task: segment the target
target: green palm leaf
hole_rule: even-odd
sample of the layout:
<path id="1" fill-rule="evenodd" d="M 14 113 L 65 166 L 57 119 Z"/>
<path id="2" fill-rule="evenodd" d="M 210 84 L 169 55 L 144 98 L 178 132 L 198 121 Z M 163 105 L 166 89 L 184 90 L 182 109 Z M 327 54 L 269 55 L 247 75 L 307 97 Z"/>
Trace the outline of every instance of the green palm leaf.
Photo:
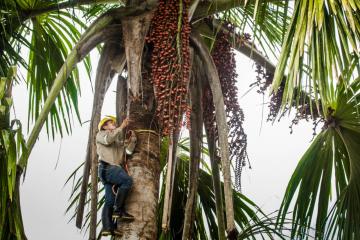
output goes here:
<path id="1" fill-rule="evenodd" d="M 235 27 L 235 32 L 238 34 L 248 33 L 253 35 L 253 47 L 258 46 L 262 52 L 263 51 L 266 56 L 272 59 L 276 59 L 280 53 L 280 49 L 284 36 L 284 32 L 290 22 L 290 18 L 292 11 L 287 1 L 244 1 L 243 3 L 234 1 L 234 3 L 211 3 L 208 11 L 217 21 L 230 23 L 231 25 Z M 206 36 L 209 38 L 215 40 L 214 36 Z M 196 11 L 195 15 L 203 15 Z M 214 16 L 211 10 L 216 11 Z M 197 23 L 198 19 L 195 18 L 194 22 Z M 212 8 L 220 10 L 217 11 L 213 10 Z M 235 41 L 234 37 L 234 45 L 237 44 Z M 216 24 L 220 26 L 222 24 Z"/>
<path id="2" fill-rule="evenodd" d="M 17 159 L 21 152 L 24 153 L 27 151 L 24 137 L 22 133 L 22 126 L 20 121 L 16 119 L 10 119 L 10 111 L 13 103 L 12 96 L 12 89 L 17 68 L 13 67 L 9 69 L 7 77 L 0 77 L 0 190 L 1 194 L 0 199 L 0 225 L 2 226 L 0 229 L 0 240 L 17 239 L 24 239 L 23 223 L 21 217 L 19 191 L 19 185 L 20 181 L 19 170 L 17 167 Z"/>
<path id="3" fill-rule="evenodd" d="M 339 74 L 350 66 L 354 55 L 358 56 L 360 32 L 359 4 L 356 4 L 352 1 L 327 0 L 321 1 L 303 1 L 296 1 L 292 19 L 287 31 L 282 47 L 281 53 L 274 77 L 272 89 L 276 92 L 284 79 L 284 75 L 287 75 L 282 105 L 283 109 L 292 102 L 293 98 L 300 98 L 294 94 L 295 88 L 303 89 L 310 95 L 314 97 L 317 103 L 319 99 L 326 104 L 317 107 L 322 107 L 326 113 L 326 105 L 333 99 L 334 87 L 338 79 Z M 307 64 L 310 68 L 309 74 L 301 67 Z"/>
<path id="4" fill-rule="evenodd" d="M 52 85 L 52 81 L 63 64 L 69 52 L 79 39 L 81 35 L 79 27 L 85 28 L 85 26 L 79 19 L 73 18 L 67 11 L 58 11 L 60 12 L 42 15 L 32 19 L 32 26 L 33 24 L 31 45 L 33 46 L 34 50 L 30 52 L 29 59 L 29 68 L 27 80 L 29 89 L 29 119 L 36 120 L 40 111 L 42 103 L 46 100 L 49 91 Z M 78 96 L 80 92 L 79 74 L 76 69 L 70 76 L 60 96 L 57 100 L 51 111 L 46 125 L 48 133 L 50 129 L 53 137 L 56 131 L 63 135 L 63 125 L 67 133 L 71 132 L 72 108 L 80 122 L 80 116 L 77 105 L 78 101 Z M 86 72 L 90 72 L 91 67 L 88 57 L 85 61 Z"/>
<path id="5" fill-rule="evenodd" d="M 0 61 L 0 74 L 3 76 L 7 76 L 8 72 L 12 65 L 20 64 L 26 67 L 26 61 L 21 57 L 19 49 L 20 49 L 20 44 L 23 44 L 30 48 L 30 45 L 25 36 L 25 32 L 26 24 L 21 28 L 20 16 L 17 10 L 16 11 L 17 7 L 14 1 L 2 1 L 0 4 Z"/>
<path id="6" fill-rule="evenodd" d="M 222 19 L 233 24 L 237 28 L 236 30 L 241 33 L 248 33 L 252 34 L 254 46 L 258 46 L 265 54 L 265 56 L 275 59 L 280 55 L 280 48 L 283 40 L 284 34 L 283 34 L 290 22 L 290 18 L 292 11 L 288 1 L 249 1 L 246 5 L 225 11 Z"/>
<path id="7" fill-rule="evenodd" d="M 46 1 L 22 1 L 24 0 L 12 1 L 7 0 L 0 3 L 0 23 L 1 28 L 0 35 L 0 72 L 5 76 L 11 65 L 21 64 L 27 71 L 27 82 L 29 94 L 28 129 L 31 121 L 35 121 L 52 85 L 52 82 L 73 46 L 78 42 L 82 31 L 87 27 L 83 22 L 84 18 L 80 18 L 75 14 L 81 14 L 86 15 L 88 21 L 94 20 L 95 14 L 99 14 L 114 6 L 113 4 L 107 5 L 96 5 L 91 1 L 60 1 L 56 0 Z M 46 123 L 47 133 L 52 135 L 53 139 L 57 131 L 61 136 L 65 132 L 70 134 L 72 125 L 73 111 L 78 119 L 80 122 L 80 117 L 78 109 L 78 97 L 80 93 L 80 78 L 78 70 L 76 68 L 70 76 L 68 82 L 52 108 Z M 89 56 L 83 61 L 87 74 L 90 75 L 91 67 Z M 29 51 L 29 59 L 25 61 L 20 53 Z"/>
<path id="8" fill-rule="evenodd" d="M 360 231 L 358 227 L 360 223 L 360 200 L 360 184 L 358 180 L 360 176 L 360 117 L 359 113 L 360 87 L 360 77 L 347 84 L 350 80 L 340 82 L 333 94 L 334 98 L 330 105 L 322 106 L 327 110 L 325 116 L 325 124 L 322 131 L 316 138 L 301 159 L 290 180 L 280 209 L 279 220 L 280 226 L 291 205 L 294 200 L 292 236 L 305 240 L 315 217 L 316 239 L 360 239 Z"/>

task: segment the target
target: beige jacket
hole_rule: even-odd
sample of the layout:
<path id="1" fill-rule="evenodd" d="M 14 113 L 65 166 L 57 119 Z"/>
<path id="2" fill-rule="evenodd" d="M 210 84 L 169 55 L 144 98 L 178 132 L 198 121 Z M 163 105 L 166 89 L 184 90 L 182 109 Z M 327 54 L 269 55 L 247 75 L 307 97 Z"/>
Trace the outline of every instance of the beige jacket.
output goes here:
<path id="1" fill-rule="evenodd" d="M 125 154 L 124 147 L 124 141 L 120 139 L 123 132 L 124 131 L 120 128 L 116 128 L 115 130 L 102 130 L 98 132 L 96 137 L 97 153 L 99 157 L 99 159 L 112 165 L 122 165 L 124 162 L 125 157 L 124 152 Z"/>

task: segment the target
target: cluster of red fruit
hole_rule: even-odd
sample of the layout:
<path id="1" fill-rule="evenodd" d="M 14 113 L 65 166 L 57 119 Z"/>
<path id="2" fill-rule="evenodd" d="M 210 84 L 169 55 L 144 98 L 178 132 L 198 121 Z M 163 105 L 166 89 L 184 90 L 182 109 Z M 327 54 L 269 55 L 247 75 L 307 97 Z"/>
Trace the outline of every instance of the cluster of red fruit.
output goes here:
<path id="1" fill-rule="evenodd" d="M 216 138 L 215 139 L 216 142 L 218 140 L 217 127 L 215 123 L 216 123 L 215 112 L 215 108 L 213 102 L 213 96 L 210 88 L 209 85 L 205 85 L 207 86 L 204 86 L 202 103 L 204 122 L 204 126 L 208 134 L 210 139 Z"/>
<path id="2" fill-rule="evenodd" d="M 241 171 L 247 157 L 247 153 L 246 149 L 247 145 L 247 137 L 243 128 L 244 115 L 242 110 L 239 105 L 237 94 L 236 78 L 237 78 L 236 70 L 235 55 L 231 44 L 229 40 L 233 31 L 231 24 L 224 27 L 230 31 L 226 32 L 220 31 L 216 37 L 216 41 L 212 50 L 212 57 L 216 66 L 220 80 L 221 88 L 224 98 L 224 103 L 226 108 L 227 122 L 229 130 L 230 146 L 229 144 L 230 156 L 230 160 L 235 162 L 235 187 L 240 190 Z M 215 111 L 213 102 L 208 101 L 213 98 L 210 89 L 206 89 L 204 93 L 204 116 L 206 116 L 205 122 L 205 126 L 217 140 L 217 130 L 214 124 L 215 120 Z"/>
<path id="3" fill-rule="evenodd" d="M 158 7 L 151 24 L 149 35 L 147 38 L 147 42 L 153 45 L 153 50 L 151 60 L 152 64 L 151 75 L 152 82 L 154 86 L 157 103 L 156 113 L 163 135 L 167 135 L 178 131 L 181 126 L 182 116 L 187 110 L 187 96 L 188 90 L 190 65 L 189 46 L 189 36 L 191 31 L 187 13 L 190 0 L 160 0 Z"/>

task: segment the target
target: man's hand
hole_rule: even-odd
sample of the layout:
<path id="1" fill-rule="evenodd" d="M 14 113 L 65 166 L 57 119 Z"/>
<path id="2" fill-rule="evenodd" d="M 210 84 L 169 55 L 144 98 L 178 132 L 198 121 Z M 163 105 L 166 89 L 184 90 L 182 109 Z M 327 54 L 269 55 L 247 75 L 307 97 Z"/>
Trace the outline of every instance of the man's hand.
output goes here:
<path id="1" fill-rule="evenodd" d="M 121 124 L 120 127 L 122 129 L 126 128 L 129 124 L 130 121 L 128 117 L 126 117 Z"/>

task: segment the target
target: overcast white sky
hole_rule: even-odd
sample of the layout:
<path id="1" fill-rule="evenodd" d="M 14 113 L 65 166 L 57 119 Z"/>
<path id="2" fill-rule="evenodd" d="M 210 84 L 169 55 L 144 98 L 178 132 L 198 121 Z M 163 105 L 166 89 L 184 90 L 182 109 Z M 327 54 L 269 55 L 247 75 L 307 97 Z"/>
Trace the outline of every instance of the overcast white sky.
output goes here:
<path id="1" fill-rule="evenodd" d="M 279 123 L 273 124 L 265 122 L 268 111 L 266 105 L 263 109 L 263 103 L 262 95 L 257 94 L 255 90 L 240 98 L 249 88 L 250 84 L 255 81 L 253 62 L 239 54 L 237 60 L 238 85 L 240 102 L 245 114 L 245 130 L 248 136 L 248 151 L 251 163 L 252 169 L 245 168 L 242 180 L 244 194 L 269 213 L 277 209 L 280 204 L 287 183 L 297 162 L 310 144 L 312 136 L 312 124 L 304 122 L 294 128 L 294 133 L 290 135 L 289 126 L 292 118 L 285 118 Z M 81 127 L 75 120 L 75 127 L 71 136 L 66 136 L 61 140 L 59 136 L 55 141 L 48 140 L 44 130 L 30 157 L 25 181 L 21 186 L 21 202 L 26 234 L 30 240 L 43 240 L 47 239 L 58 240 L 69 239 L 76 240 L 87 239 L 83 232 L 79 232 L 75 226 L 74 221 L 68 223 L 70 216 L 65 214 L 70 190 L 70 186 L 63 187 L 66 177 L 85 159 L 85 151 L 88 135 L 88 123 Z M 79 104 L 82 120 L 86 121 L 90 118 L 93 96 L 89 80 L 85 75 L 81 81 L 82 93 Z M 26 126 L 27 114 L 27 96 L 25 84 L 14 88 L 14 95 L 16 115 Z M 115 86 L 113 83 L 106 98 L 103 114 L 110 114 L 115 112 Z M 96 65 L 98 58 L 97 54 L 93 54 L 93 69 L 92 79 L 95 79 Z M 263 110 L 265 120 L 261 124 Z M 59 155 L 59 160 L 56 170 L 55 168 Z M 261 132 L 259 127 L 263 124 Z M 269 101 L 265 96 L 265 102 Z"/>

